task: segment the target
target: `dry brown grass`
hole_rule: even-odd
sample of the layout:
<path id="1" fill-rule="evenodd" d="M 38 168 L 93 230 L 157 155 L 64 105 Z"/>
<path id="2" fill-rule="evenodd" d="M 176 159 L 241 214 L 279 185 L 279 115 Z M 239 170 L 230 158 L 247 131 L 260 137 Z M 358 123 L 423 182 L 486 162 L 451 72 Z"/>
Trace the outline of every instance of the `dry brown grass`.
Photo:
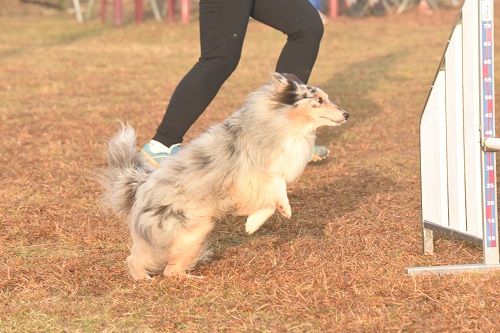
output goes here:
<path id="1" fill-rule="evenodd" d="M 152 135 L 174 86 L 198 56 L 197 25 L 183 26 L 148 23 L 115 28 L 92 23 L 79 26 L 68 17 L 3 17 L 0 21 L 0 177 L 0 331 L 261 331 L 483 331 L 495 331 L 500 321 L 500 275 L 494 274 L 412 278 L 404 274 L 407 266 L 481 261 L 481 250 L 465 243 L 437 238 L 435 256 L 425 257 L 421 254 L 418 137 L 419 115 L 456 12 L 445 10 L 431 17 L 420 17 L 411 13 L 397 17 L 358 20 L 342 19 L 327 26 L 320 55 L 311 82 L 320 86 L 353 115 L 349 125 L 339 130 L 321 131 L 320 141 L 328 145 L 334 154 L 328 163 L 309 167 L 299 182 L 290 187 L 289 193 L 294 215 L 290 221 L 275 217 L 253 236 L 245 236 L 242 219 L 232 217 L 220 222 L 212 238 L 217 260 L 196 270 L 204 280 L 174 280 L 159 277 L 150 282 L 135 283 L 127 276 L 123 261 L 127 255 L 129 239 L 124 221 L 98 208 L 99 188 L 92 178 L 92 172 L 104 164 L 103 150 L 106 139 L 118 128 L 118 119 L 130 121 L 139 131 L 141 144 Z M 246 95 L 266 80 L 274 65 L 285 37 L 255 22 L 250 24 L 240 66 L 207 111 L 189 132 L 188 140 L 238 107 Z"/>

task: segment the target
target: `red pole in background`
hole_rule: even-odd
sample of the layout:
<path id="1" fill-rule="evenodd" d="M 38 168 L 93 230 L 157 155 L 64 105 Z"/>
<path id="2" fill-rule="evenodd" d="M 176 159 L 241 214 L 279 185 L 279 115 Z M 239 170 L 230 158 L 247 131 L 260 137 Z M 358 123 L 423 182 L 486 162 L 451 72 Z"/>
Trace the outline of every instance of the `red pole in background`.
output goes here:
<path id="1" fill-rule="evenodd" d="M 102 23 L 105 23 L 106 18 L 106 14 L 107 0 L 101 0 L 100 5 L 100 18 Z"/>
<path id="2" fill-rule="evenodd" d="M 143 0 L 135 0 L 135 19 L 136 23 L 141 23 L 143 19 L 144 10 L 143 5 Z"/>
<path id="3" fill-rule="evenodd" d="M 190 11 L 190 0 L 182 0 L 182 5 L 181 9 L 182 21 L 183 24 L 187 24 L 189 23 Z"/>
<path id="4" fill-rule="evenodd" d="M 330 0 L 329 3 L 329 16 L 332 20 L 338 17 L 338 0 Z"/>
<path id="5" fill-rule="evenodd" d="M 173 21 L 174 17 L 174 12 L 175 8 L 174 4 L 174 0 L 166 0 L 166 4 L 165 5 L 167 8 L 167 14 L 166 16 L 168 20 L 166 21 Z"/>
<path id="6" fill-rule="evenodd" d="M 122 0 L 114 0 L 114 21 L 115 25 L 120 25 L 122 22 Z"/>

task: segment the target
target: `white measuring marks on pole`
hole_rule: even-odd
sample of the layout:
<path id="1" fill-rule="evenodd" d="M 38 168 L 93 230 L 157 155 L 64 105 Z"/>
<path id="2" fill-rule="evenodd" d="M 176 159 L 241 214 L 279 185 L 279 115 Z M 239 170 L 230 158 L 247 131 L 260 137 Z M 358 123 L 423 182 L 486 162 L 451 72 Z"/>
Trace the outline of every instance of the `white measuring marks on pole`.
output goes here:
<path id="1" fill-rule="evenodd" d="M 453 30 L 422 114 L 420 130 L 422 198 L 422 217 L 425 253 L 433 253 L 433 231 L 443 232 L 483 245 L 484 263 L 480 264 L 411 268 L 407 271 L 411 274 L 444 273 L 500 269 L 498 238 L 496 190 L 496 173 L 495 150 L 500 150 L 500 139 L 495 138 L 494 85 L 493 0 L 465 0 L 459 19 Z"/>

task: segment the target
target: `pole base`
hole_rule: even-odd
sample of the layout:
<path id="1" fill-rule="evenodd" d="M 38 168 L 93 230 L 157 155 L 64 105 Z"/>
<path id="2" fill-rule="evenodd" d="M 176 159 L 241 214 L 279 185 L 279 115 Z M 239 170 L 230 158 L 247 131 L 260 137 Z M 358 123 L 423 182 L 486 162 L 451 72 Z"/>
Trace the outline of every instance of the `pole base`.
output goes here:
<path id="1" fill-rule="evenodd" d="M 416 267 L 408 268 L 407 272 L 410 276 L 427 275 L 441 275 L 448 274 L 471 273 L 477 273 L 496 270 L 500 270 L 500 264 L 465 264 L 463 265 L 456 265 L 436 266 Z"/>

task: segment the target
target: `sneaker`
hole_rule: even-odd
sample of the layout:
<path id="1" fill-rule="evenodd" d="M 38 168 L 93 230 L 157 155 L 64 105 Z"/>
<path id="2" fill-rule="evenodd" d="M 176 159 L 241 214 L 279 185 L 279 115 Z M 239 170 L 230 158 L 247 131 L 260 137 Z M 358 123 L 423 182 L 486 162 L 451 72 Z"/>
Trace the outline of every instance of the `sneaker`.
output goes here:
<path id="1" fill-rule="evenodd" d="M 329 150 L 324 146 L 319 146 L 315 145 L 313 148 L 313 151 L 311 156 L 309 162 L 318 162 L 326 159 L 329 155 Z"/>
<path id="2" fill-rule="evenodd" d="M 180 143 L 172 145 L 173 146 L 168 147 L 155 140 L 150 140 L 150 142 L 146 143 L 141 150 L 141 154 L 143 158 L 147 165 L 154 169 L 158 168 L 163 160 L 171 155 L 175 154 L 182 148 Z"/>

